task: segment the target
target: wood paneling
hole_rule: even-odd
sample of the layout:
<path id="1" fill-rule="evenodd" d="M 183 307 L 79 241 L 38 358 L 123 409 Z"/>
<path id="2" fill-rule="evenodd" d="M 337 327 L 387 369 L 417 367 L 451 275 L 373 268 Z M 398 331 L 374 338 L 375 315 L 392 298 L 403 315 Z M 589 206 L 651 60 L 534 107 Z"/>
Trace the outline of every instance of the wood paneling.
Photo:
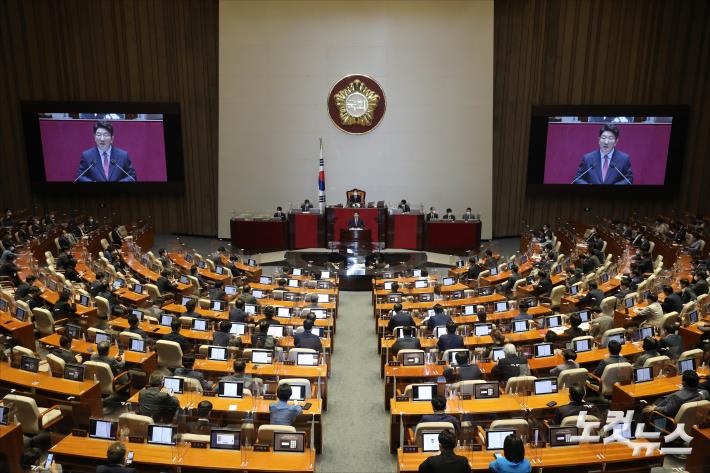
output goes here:
<path id="1" fill-rule="evenodd" d="M 703 0 L 674 1 L 668 0 L 496 0 L 495 5 L 493 192 L 493 232 L 495 236 L 520 234 L 524 222 L 539 225 L 560 218 L 591 222 L 599 215 L 622 218 L 633 214 L 650 215 L 676 210 L 705 213 L 708 209 L 707 184 L 710 180 L 710 164 L 707 159 L 710 141 L 710 3 Z M 681 192 L 654 199 L 627 199 L 527 196 L 525 190 L 531 107 L 535 104 L 689 104 L 691 108 Z"/>
<path id="2" fill-rule="evenodd" d="M 158 231 L 213 235 L 217 233 L 217 101 L 218 1 L 213 0 L 4 0 L 0 4 L 0 125 L 0 201 L 2 207 L 44 210 L 51 208 L 68 213 L 76 211 L 104 217 L 111 216 L 125 222 L 139 217 L 150 218 Z M 181 105 L 185 180 L 185 193 L 173 196 L 131 197 L 123 195 L 89 199 L 77 196 L 43 196 L 33 194 L 30 188 L 20 114 L 20 100 L 68 100 L 151 101 L 177 102 Z"/>

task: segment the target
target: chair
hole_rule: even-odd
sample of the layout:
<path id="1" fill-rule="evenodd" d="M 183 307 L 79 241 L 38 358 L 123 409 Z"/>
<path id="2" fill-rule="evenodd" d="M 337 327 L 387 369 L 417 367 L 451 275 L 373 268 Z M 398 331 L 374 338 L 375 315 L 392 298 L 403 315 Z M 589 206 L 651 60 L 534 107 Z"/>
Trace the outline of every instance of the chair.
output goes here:
<path id="1" fill-rule="evenodd" d="M 561 372 L 558 376 L 558 383 L 559 389 L 569 388 L 571 386 L 576 383 L 584 386 L 586 382 L 589 372 L 586 368 L 577 368 L 575 369 L 568 369 Z"/>
<path id="2" fill-rule="evenodd" d="M 481 285 L 481 279 L 489 276 L 490 274 L 490 270 L 484 270 L 479 273 L 477 280 L 477 286 L 480 287 Z"/>
<path id="3" fill-rule="evenodd" d="M 110 307 L 109 303 L 107 299 L 101 296 L 96 296 L 94 299 L 97 310 L 98 317 L 102 317 L 109 318 L 110 314 Z"/>
<path id="4" fill-rule="evenodd" d="M 560 424 L 561 427 L 575 427 L 578 419 L 578 415 L 573 416 L 568 416 L 563 418 Z M 600 422 L 599 418 L 595 416 L 591 415 L 585 415 L 585 422 Z"/>
<path id="5" fill-rule="evenodd" d="M 490 430 L 506 430 L 515 429 L 516 433 L 518 437 L 528 436 L 529 430 L 529 425 L 526 419 L 501 419 L 495 420 L 490 424 Z"/>
<path id="6" fill-rule="evenodd" d="M 654 377 L 658 375 L 667 365 L 671 364 L 671 361 L 669 357 L 664 355 L 660 355 L 662 356 L 657 356 L 649 358 L 645 361 L 643 367 L 651 367 L 653 372 Z"/>
<path id="7" fill-rule="evenodd" d="M 602 313 L 613 318 L 614 316 L 614 312 L 618 299 L 614 296 L 610 296 L 602 299 L 600 306 Z"/>
<path id="8" fill-rule="evenodd" d="M 655 242 L 653 241 L 649 241 L 649 254 L 653 254 L 653 251 L 655 247 Z"/>
<path id="9" fill-rule="evenodd" d="M 50 353 L 51 354 L 47 354 L 46 359 L 49 366 L 49 369 L 53 377 L 63 377 L 64 374 L 65 362 L 63 359 L 57 356 Z"/>
<path id="10" fill-rule="evenodd" d="M 264 444 L 273 447 L 274 433 L 280 432 L 289 433 L 295 433 L 297 429 L 293 426 L 280 425 L 268 424 L 264 424 L 259 427 L 257 434 L 257 444 Z"/>
<path id="11" fill-rule="evenodd" d="M 204 309 L 209 309 L 210 305 L 210 300 L 206 298 L 198 298 L 198 307 Z"/>
<path id="12" fill-rule="evenodd" d="M 110 247 L 110 245 L 107 239 L 106 238 L 102 238 L 100 241 L 101 245 L 104 250 L 108 250 Z"/>
<path id="13" fill-rule="evenodd" d="M 703 354 L 704 354 L 702 349 L 693 349 L 682 352 L 678 359 L 678 361 L 686 360 L 694 357 L 696 366 L 700 366 L 702 362 Z"/>
<path id="14" fill-rule="evenodd" d="M 468 349 L 448 349 L 443 352 L 441 359 L 446 361 L 446 362 L 450 364 L 454 360 L 457 353 L 460 352 L 466 353 L 470 355 L 470 353 Z"/>
<path id="15" fill-rule="evenodd" d="M 201 290 L 200 286 L 199 281 L 196 276 L 187 276 L 191 286 L 190 291 L 190 295 L 194 295 L 199 296 Z"/>
<path id="16" fill-rule="evenodd" d="M 99 333 L 107 334 L 109 333 L 105 331 L 94 327 L 90 327 L 88 328 L 87 329 L 87 341 L 95 342 L 96 338 L 96 334 Z"/>
<path id="17" fill-rule="evenodd" d="M 56 321 L 49 310 L 42 308 L 36 308 L 32 310 L 34 317 L 35 327 L 39 332 L 42 337 L 47 336 L 53 334 L 55 331 L 55 325 L 60 321 Z M 62 322 L 66 320 L 67 319 L 62 319 Z"/>
<path id="18" fill-rule="evenodd" d="M 537 378 L 534 376 L 515 376 L 508 379 L 505 389 L 505 393 L 512 394 L 529 393 L 533 391 L 534 382 Z"/>
<path id="19" fill-rule="evenodd" d="M 654 420 L 661 418 L 665 418 L 668 423 L 665 428 L 655 427 L 665 435 L 667 435 L 674 431 L 676 427 L 682 424 L 687 435 L 692 437 L 692 427 L 702 423 L 707 419 L 710 412 L 710 401 L 706 400 L 699 400 L 701 401 L 687 402 L 682 405 L 674 418 L 666 416 L 657 411 L 652 411 L 649 420 L 652 425 Z"/>
<path id="20" fill-rule="evenodd" d="M 288 353 L 288 361 L 294 361 L 294 363 L 297 359 L 297 354 L 300 353 L 310 353 L 315 354 L 319 353 L 317 351 L 313 349 L 303 348 L 291 348 Z"/>
<path id="21" fill-rule="evenodd" d="M 548 305 L 550 309 L 555 310 L 559 310 L 561 303 L 563 297 L 566 289 L 564 285 L 559 285 L 552 288 L 550 295 Z"/>
<path id="22" fill-rule="evenodd" d="M 130 346 L 130 340 L 133 339 L 142 340 L 143 338 L 138 334 L 125 330 L 119 333 L 119 344 L 122 346 L 126 347 Z"/>
<path id="23" fill-rule="evenodd" d="M 45 251 L 44 253 L 45 257 L 45 260 L 48 265 L 55 265 L 55 260 L 51 252 L 49 251 Z"/>
<path id="24" fill-rule="evenodd" d="M 477 384 L 486 383 L 486 380 L 465 380 L 454 383 L 452 386 L 461 395 L 465 394 L 473 396 L 474 392 L 474 386 Z"/>
<path id="25" fill-rule="evenodd" d="M 292 387 L 297 386 L 303 386 L 305 389 L 305 394 L 306 398 L 312 398 L 311 384 L 309 379 L 302 378 L 290 378 L 286 379 L 282 379 L 278 382 L 278 386 L 284 385 L 288 385 Z"/>
<path id="26" fill-rule="evenodd" d="M 670 323 L 678 320 L 679 315 L 678 312 L 674 311 L 666 314 L 664 314 L 660 327 L 665 327 L 667 323 Z"/>
<path id="27" fill-rule="evenodd" d="M 130 386 L 127 376 L 128 372 L 123 372 L 114 377 L 110 367 L 107 363 L 95 361 L 87 361 L 83 363 L 85 370 L 85 378 L 90 379 L 94 379 L 99 382 L 102 394 L 108 396 L 125 389 Z M 125 379 L 126 383 L 124 384 L 117 382 L 121 378 Z"/>
<path id="28" fill-rule="evenodd" d="M 151 304 L 158 304 L 162 302 L 161 294 L 157 286 L 153 284 L 145 284 L 144 286 L 149 297 Z"/>
<path id="29" fill-rule="evenodd" d="M 38 408 L 35 400 L 31 397 L 9 394 L 3 398 L 3 404 L 11 408 L 11 412 L 15 414 L 18 421 L 21 425 L 23 433 L 33 435 L 40 433 L 41 431 L 49 429 L 64 418 L 59 406 L 55 405 L 49 408 Z"/>
<path id="30" fill-rule="evenodd" d="M 610 336 L 621 334 L 625 334 L 626 333 L 626 329 L 622 327 L 618 328 L 613 328 L 605 331 L 602 335 L 600 345 L 602 347 L 607 347 L 608 343 L 608 340 Z"/>
<path id="31" fill-rule="evenodd" d="M 632 370 L 632 365 L 626 361 L 621 363 L 615 363 L 607 365 L 604 370 L 600 379 L 591 373 L 588 376 L 599 381 L 599 386 L 596 386 L 590 383 L 587 383 L 587 388 L 599 393 L 606 397 L 611 396 L 614 383 L 619 382 L 623 384 L 631 382 Z"/>
<path id="32" fill-rule="evenodd" d="M 414 437 L 414 443 L 421 449 L 423 446 L 423 432 L 432 433 L 439 433 L 445 430 L 449 430 L 455 434 L 456 434 L 455 426 L 450 422 L 420 422 L 415 426 Z"/>
<path id="33" fill-rule="evenodd" d="M 521 279 L 516 280 L 512 289 L 512 291 L 513 295 L 517 294 L 518 289 L 522 286 L 526 285 L 527 283 L 527 279 L 523 278 L 519 278 Z"/>
<path id="34" fill-rule="evenodd" d="M 172 341 L 160 340 L 155 343 L 155 350 L 158 356 L 157 364 L 161 367 L 171 369 L 182 367 L 182 361 L 183 353 L 179 343 Z"/>
<path id="35" fill-rule="evenodd" d="M 118 418 L 119 426 L 119 430 L 126 428 L 131 436 L 147 438 L 148 430 L 148 426 L 154 424 L 153 419 L 149 416 L 140 415 L 128 412 L 121 414 Z"/>
<path id="36" fill-rule="evenodd" d="M 685 304 L 684 304 L 682 309 L 679 315 L 679 319 L 685 321 L 687 317 L 688 314 L 695 310 L 696 306 L 696 302 L 695 301 L 691 301 Z"/>
<path id="37" fill-rule="evenodd" d="M 201 394 L 203 393 L 203 389 L 201 384 L 199 380 L 195 378 L 186 377 L 182 376 L 173 376 L 183 380 L 183 392 L 195 392 Z"/>

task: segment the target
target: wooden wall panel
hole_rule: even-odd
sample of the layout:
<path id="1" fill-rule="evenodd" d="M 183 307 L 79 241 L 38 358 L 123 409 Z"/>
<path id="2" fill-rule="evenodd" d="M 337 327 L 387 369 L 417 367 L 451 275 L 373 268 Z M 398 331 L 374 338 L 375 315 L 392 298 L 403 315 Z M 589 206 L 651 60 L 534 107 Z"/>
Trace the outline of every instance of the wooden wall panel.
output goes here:
<path id="1" fill-rule="evenodd" d="M 0 98 L 0 206 L 27 209 L 37 208 L 38 213 L 50 208 L 69 213 L 77 211 L 127 221 L 142 217 L 152 219 L 157 231 L 210 235 L 217 234 L 217 135 L 218 1 L 214 0 L 5 0 L 0 3 Z M 33 194 L 29 185 L 19 104 L 21 100 L 69 100 L 167 101 L 180 103 L 182 114 L 183 151 L 185 171 L 185 193 L 177 196 L 129 197 L 118 195 L 105 198 L 87 199 L 76 196 L 52 196 L 48 198 Z"/>
<path id="2" fill-rule="evenodd" d="M 523 229 L 522 221 L 536 225 L 569 217 L 589 222 L 600 215 L 624 218 L 634 213 L 653 216 L 661 212 L 686 211 L 705 213 L 708 209 L 707 184 L 710 180 L 710 166 L 707 162 L 710 138 L 710 4 L 702 0 L 677 1 L 666 0 L 496 0 L 495 5 L 493 192 L 494 236 L 516 235 Z M 525 194 L 530 117 L 532 104 L 690 104 L 691 110 L 681 192 L 651 200 L 594 198 L 529 196 Z"/>

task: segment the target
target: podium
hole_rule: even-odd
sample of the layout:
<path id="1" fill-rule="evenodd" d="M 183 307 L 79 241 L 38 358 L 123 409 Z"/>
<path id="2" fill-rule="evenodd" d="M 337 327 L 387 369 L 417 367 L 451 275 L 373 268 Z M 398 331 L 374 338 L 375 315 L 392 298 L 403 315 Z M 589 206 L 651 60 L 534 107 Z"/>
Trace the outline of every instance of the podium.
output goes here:
<path id="1" fill-rule="evenodd" d="M 372 239 L 371 229 L 340 229 L 340 242 L 343 243 L 359 243 L 357 244 L 367 243 L 367 244 L 371 243 Z"/>
<path id="2" fill-rule="evenodd" d="M 371 230 L 371 241 L 381 243 L 386 242 L 387 213 L 385 208 L 355 208 L 333 207 L 326 207 L 326 242 L 336 241 L 342 229 L 347 229 L 349 221 L 353 218 L 354 213 L 358 212 L 364 224 L 365 228 Z"/>

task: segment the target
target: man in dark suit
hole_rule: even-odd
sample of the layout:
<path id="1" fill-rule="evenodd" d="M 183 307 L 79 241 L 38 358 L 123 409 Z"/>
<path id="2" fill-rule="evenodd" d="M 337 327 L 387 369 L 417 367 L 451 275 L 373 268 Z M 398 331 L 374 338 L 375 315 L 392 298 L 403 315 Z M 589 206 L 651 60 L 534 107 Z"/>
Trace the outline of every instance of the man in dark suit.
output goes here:
<path id="1" fill-rule="evenodd" d="M 398 206 L 399 210 L 400 210 L 404 213 L 407 213 L 411 211 L 410 206 L 407 202 L 406 199 L 402 199 Z"/>
<path id="2" fill-rule="evenodd" d="M 460 429 L 460 425 L 458 419 L 450 414 L 446 414 L 446 407 L 447 403 L 446 398 L 436 395 L 431 400 L 432 409 L 435 413 L 431 414 L 426 414 L 421 417 L 419 423 L 430 422 L 450 422 L 458 432 Z"/>
<path id="3" fill-rule="evenodd" d="M 435 207 L 430 207 L 430 211 L 425 216 L 425 220 L 428 221 L 436 220 L 439 218 L 437 213 Z"/>
<path id="4" fill-rule="evenodd" d="M 175 293 L 178 291 L 178 287 L 176 283 L 171 282 L 169 278 L 172 273 L 168 270 L 164 269 L 161 273 L 160 277 L 156 281 L 156 285 L 158 289 L 161 293 L 168 293 L 166 292 Z"/>
<path id="5" fill-rule="evenodd" d="M 142 389 L 139 393 L 138 404 L 138 414 L 149 416 L 157 421 L 168 418 L 172 419 L 176 410 L 180 407 L 178 399 L 170 394 L 162 388 L 164 375 L 158 371 L 154 371 L 149 378 L 149 386 Z"/>
<path id="6" fill-rule="evenodd" d="M 351 218 L 348 224 L 348 228 L 355 228 L 364 229 L 364 223 L 360 217 L 359 212 L 354 212 L 352 220 Z"/>
<path id="7" fill-rule="evenodd" d="M 633 175 L 630 156 L 616 149 L 619 135 L 618 127 L 610 125 L 604 125 L 599 132 L 599 149 L 588 153 L 584 155 L 578 168 L 576 176 L 572 184 L 633 185 Z"/>
<path id="8" fill-rule="evenodd" d="M 171 332 L 163 336 L 162 340 L 175 342 L 179 344 L 183 353 L 184 354 L 192 351 L 192 346 L 189 340 L 185 336 L 180 333 L 182 323 L 179 318 L 175 317 L 171 323 Z"/>
<path id="9" fill-rule="evenodd" d="M 210 391 L 213 387 L 213 383 L 205 379 L 204 375 L 202 372 L 193 369 L 195 358 L 192 354 L 184 355 L 182 361 L 183 367 L 175 369 L 174 374 L 177 376 L 196 379 L 201 384 L 203 391 Z"/>
<path id="10" fill-rule="evenodd" d="M 237 299 L 235 302 L 235 307 L 230 311 L 229 316 L 229 321 L 232 322 L 245 322 L 245 323 L 250 321 L 250 316 L 244 310 L 245 302 L 241 299 Z"/>
<path id="11" fill-rule="evenodd" d="M 469 364 L 469 357 L 467 353 L 463 352 L 456 352 L 455 356 L 458 367 L 458 373 L 460 380 L 464 381 L 467 380 L 476 380 L 481 379 L 482 375 L 481 371 L 477 364 Z"/>
<path id="12" fill-rule="evenodd" d="M 213 345 L 218 346 L 225 347 L 229 346 L 229 343 L 231 339 L 230 330 L 231 326 L 230 322 L 226 320 L 222 320 L 219 324 L 219 330 L 216 330 L 213 334 Z"/>
<path id="13" fill-rule="evenodd" d="M 122 442 L 114 442 L 110 444 L 107 453 L 108 465 L 98 465 L 96 468 L 96 473 L 138 473 L 138 469 L 134 468 L 123 466 L 126 454 L 126 449 Z"/>
<path id="14" fill-rule="evenodd" d="M 682 309 L 683 305 L 680 294 L 674 292 L 672 287 L 668 285 L 663 287 L 663 291 L 665 295 L 665 299 L 661 304 L 664 314 L 666 314 L 675 311 L 680 313 Z"/>
<path id="15" fill-rule="evenodd" d="M 469 473 L 472 471 L 468 460 L 465 456 L 460 456 L 454 453 L 454 449 L 457 439 L 455 433 L 448 430 L 442 430 L 438 437 L 439 443 L 440 454 L 428 457 L 419 467 L 419 473 Z"/>
<path id="16" fill-rule="evenodd" d="M 602 375 L 606 366 L 617 363 L 624 363 L 628 361 L 622 356 L 620 354 L 622 346 L 617 340 L 610 340 L 607 347 L 609 353 L 608 357 L 601 360 L 593 372 L 594 375 L 601 378 L 601 374 Z"/>
<path id="17" fill-rule="evenodd" d="M 300 206 L 302 212 L 309 212 L 313 207 L 313 206 L 309 199 L 305 199 L 304 203 Z"/>
<path id="18" fill-rule="evenodd" d="M 352 195 L 351 193 L 348 200 L 348 204 L 351 206 L 361 206 L 363 203 L 363 194 L 357 190 L 353 190 Z"/>
<path id="19" fill-rule="evenodd" d="M 437 304 L 433 307 L 434 313 L 427 321 L 427 327 L 433 330 L 434 327 L 439 326 L 445 326 L 452 320 L 450 316 L 446 314 L 442 305 Z"/>
<path id="20" fill-rule="evenodd" d="M 129 158 L 128 154 L 125 150 L 112 146 L 114 135 L 113 127 L 109 122 L 97 121 L 93 128 L 96 146 L 86 150 L 82 153 L 80 164 L 77 173 L 76 181 L 83 182 L 136 182 L 136 173 Z"/>
<path id="21" fill-rule="evenodd" d="M 591 411 L 592 406 L 585 404 L 583 401 L 585 394 L 585 387 L 575 382 L 569 389 L 569 393 L 570 403 L 557 408 L 555 414 L 556 424 L 559 425 L 564 418 L 570 416 L 577 416 L 582 411 Z"/>
<path id="22" fill-rule="evenodd" d="M 294 346 L 297 348 L 307 348 L 315 350 L 318 352 L 322 352 L 322 344 L 319 337 L 311 332 L 314 325 L 313 319 L 306 319 L 303 324 L 303 332 L 294 335 Z"/>
<path id="23" fill-rule="evenodd" d="M 421 344 L 418 338 L 414 337 L 414 328 L 410 326 L 405 326 L 403 329 L 403 337 L 399 338 L 392 347 L 391 352 L 395 355 L 402 349 L 421 349 Z"/>
<path id="24" fill-rule="evenodd" d="M 464 221 L 475 220 L 475 216 L 472 212 L 471 207 L 467 208 L 464 214 L 463 213 L 462 218 Z"/>
<path id="25" fill-rule="evenodd" d="M 445 350 L 452 349 L 459 349 L 464 348 L 464 341 L 462 336 L 456 334 L 456 325 L 453 321 L 449 321 L 446 325 L 446 334 L 440 336 L 437 342 L 437 347 L 442 354 Z"/>
<path id="26" fill-rule="evenodd" d="M 281 206 L 277 206 L 276 212 L 274 213 L 273 218 L 279 219 L 283 221 L 287 220 L 286 219 L 286 214 L 282 211 L 282 207 Z"/>
<path id="27" fill-rule="evenodd" d="M 588 283 L 589 290 L 586 295 L 579 299 L 578 305 L 583 306 L 599 306 L 604 298 L 604 294 L 598 287 L 597 283 L 593 281 Z"/>
<path id="28" fill-rule="evenodd" d="M 703 271 L 696 271 L 693 276 L 693 284 L 691 287 L 693 292 L 698 296 L 708 293 L 708 284 L 706 280 L 706 273 Z"/>
<path id="29" fill-rule="evenodd" d="M 416 325 L 410 313 L 402 309 L 402 303 L 395 303 L 393 307 L 393 312 L 390 319 L 388 323 L 388 329 L 391 333 L 395 327 L 414 326 Z"/>
<path id="30" fill-rule="evenodd" d="M 530 374 L 529 373 L 528 360 L 524 356 L 520 356 L 517 351 L 515 345 L 509 343 L 504 346 L 505 357 L 501 358 L 491 371 L 492 377 L 505 383 L 512 377 Z"/>
<path id="31" fill-rule="evenodd" d="M 446 212 L 442 218 L 444 220 L 456 221 L 455 220 L 455 216 L 453 213 L 451 208 L 447 208 L 446 211 Z"/>

